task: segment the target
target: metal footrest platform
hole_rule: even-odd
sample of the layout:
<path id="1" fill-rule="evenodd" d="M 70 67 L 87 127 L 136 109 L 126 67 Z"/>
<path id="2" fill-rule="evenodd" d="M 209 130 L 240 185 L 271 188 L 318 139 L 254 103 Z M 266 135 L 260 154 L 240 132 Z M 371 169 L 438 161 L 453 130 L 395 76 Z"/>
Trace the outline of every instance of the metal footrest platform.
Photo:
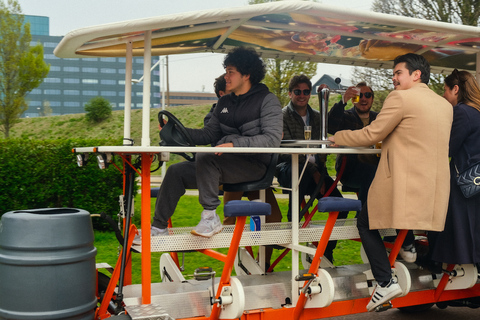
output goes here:
<path id="1" fill-rule="evenodd" d="M 148 304 L 144 305 L 136 305 L 128 306 L 125 308 L 129 316 L 134 320 L 176 320 L 168 314 L 167 314 L 164 308 L 158 305 L 154 304 Z"/>
<path id="2" fill-rule="evenodd" d="M 234 226 L 230 225 L 224 227 L 223 231 L 210 238 L 206 238 L 195 236 L 189 233 L 194 227 L 174 228 L 170 228 L 168 236 L 155 236 L 151 238 L 151 252 L 165 252 L 184 251 L 215 248 L 226 248 L 230 247 Z M 250 231 L 249 226 L 245 226 L 241 241 L 239 246 L 280 245 L 288 244 L 292 242 L 292 225 L 288 222 L 262 224 L 262 231 Z M 356 225 L 356 219 L 339 219 L 336 223 L 329 240 L 354 239 L 359 238 L 358 231 Z M 308 228 L 299 228 L 299 242 L 308 242 L 319 241 L 322 235 L 324 229 L 325 221 L 312 221 Z M 380 230 L 382 236 L 392 235 L 396 235 L 395 230 L 391 229 Z M 136 250 L 141 251 L 141 246 L 133 246 Z"/>
<path id="3" fill-rule="evenodd" d="M 198 316 L 209 316 L 211 311 L 209 287 L 212 282 L 206 281 L 189 280 L 183 283 L 175 282 L 156 283 L 152 284 L 152 306 L 162 306 L 164 314 L 169 315 L 174 319 Z M 237 279 L 241 282 L 245 295 L 245 310 L 252 310 L 266 308 L 280 309 L 291 295 L 292 290 L 291 271 L 269 273 L 265 275 L 258 275 L 238 276 Z M 370 296 L 366 272 L 370 269 L 368 264 L 350 265 L 324 269 L 329 273 L 333 280 L 335 290 L 333 301 L 340 301 L 365 298 Z M 428 271 L 419 269 L 416 265 L 406 263 L 411 277 L 411 292 L 435 288 L 432 276 Z M 141 305 L 141 285 L 132 285 L 124 287 L 124 299 L 128 313 L 135 306 Z M 131 313 L 133 319 L 165 319 L 151 317 L 147 318 L 149 310 L 148 305 L 139 310 L 137 318 Z M 220 278 L 216 278 L 217 284 Z"/>

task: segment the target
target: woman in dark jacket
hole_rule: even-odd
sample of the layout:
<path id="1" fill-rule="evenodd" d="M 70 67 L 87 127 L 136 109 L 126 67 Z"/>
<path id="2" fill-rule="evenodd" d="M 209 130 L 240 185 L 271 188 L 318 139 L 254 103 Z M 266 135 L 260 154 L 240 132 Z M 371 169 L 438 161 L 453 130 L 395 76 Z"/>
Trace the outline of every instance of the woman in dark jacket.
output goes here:
<path id="1" fill-rule="evenodd" d="M 449 147 L 449 154 L 451 158 L 450 167 L 450 183 L 451 187 L 448 210 L 444 231 L 438 234 L 432 255 L 433 261 L 455 264 L 476 264 L 480 267 L 480 195 L 470 198 L 465 198 L 456 182 L 456 174 L 463 171 L 472 165 L 480 161 L 480 88 L 473 75 L 466 71 L 459 71 L 455 69 L 445 80 L 445 91 L 444 96 L 454 107 L 454 114 Z"/>

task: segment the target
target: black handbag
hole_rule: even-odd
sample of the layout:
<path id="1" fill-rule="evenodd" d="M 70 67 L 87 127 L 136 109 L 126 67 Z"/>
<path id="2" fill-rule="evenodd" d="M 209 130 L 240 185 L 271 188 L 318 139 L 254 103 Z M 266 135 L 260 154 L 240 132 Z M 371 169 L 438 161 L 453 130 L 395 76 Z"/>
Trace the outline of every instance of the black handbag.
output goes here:
<path id="1" fill-rule="evenodd" d="M 463 171 L 464 172 L 459 173 L 457 168 L 455 164 L 456 173 L 457 171 L 456 180 L 457 184 L 460 188 L 465 198 L 470 198 L 480 194 L 480 161 Z"/>

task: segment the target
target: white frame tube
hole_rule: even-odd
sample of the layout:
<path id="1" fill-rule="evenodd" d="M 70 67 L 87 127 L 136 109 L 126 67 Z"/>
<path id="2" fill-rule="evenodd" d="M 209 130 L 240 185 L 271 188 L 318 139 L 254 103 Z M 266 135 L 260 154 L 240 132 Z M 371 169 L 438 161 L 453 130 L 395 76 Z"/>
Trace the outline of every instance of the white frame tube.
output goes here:
<path id="1" fill-rule="evenodd" d="M 144 73 L 143 86 L 142 115 L 142 135 L 141 144 L 144 148 L 150 146 L 150 104 L 151 82 L 151 71 L 150 73 L 151 65 L 151 38 L 152 32 L 150 30 L 145 31 L 144 44 Z"/>

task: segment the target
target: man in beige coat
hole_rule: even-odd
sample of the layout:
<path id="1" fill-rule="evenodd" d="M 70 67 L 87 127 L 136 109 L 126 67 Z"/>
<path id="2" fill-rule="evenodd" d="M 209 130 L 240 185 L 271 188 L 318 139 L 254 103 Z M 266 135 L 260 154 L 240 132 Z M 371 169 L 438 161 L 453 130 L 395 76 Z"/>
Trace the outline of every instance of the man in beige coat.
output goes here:
<path id="1" fill-rule="evenodd" d="M 446 100 L 429 89 L 430 66 L 423 56 L 409 53 L 396 58 L 394 62 L 393 82 L 395 90 L 388 95 L 378 116 L 370 125 L 355 131 L 345 130 L 337 132 L 330 140 L 337 145 L 352 146 L 369 146 L 383 140 L 380 162 L 374 179 L 369 190 L 367 201 L 357 219 L 357 227 L 374 276 L 377 283 L 371 299 L 367 306 L 368 311 L 374 311 L 376 307 L 400 295 L 402 291 L 396 280 L 392 278 L 390 265 L 378 229 L 394 228 L 411 230 L 415 229 L 441 231 L 444 227 L 449 195 L 449 174 L 448 145 L 453 113 L 452 107 Z"/>

